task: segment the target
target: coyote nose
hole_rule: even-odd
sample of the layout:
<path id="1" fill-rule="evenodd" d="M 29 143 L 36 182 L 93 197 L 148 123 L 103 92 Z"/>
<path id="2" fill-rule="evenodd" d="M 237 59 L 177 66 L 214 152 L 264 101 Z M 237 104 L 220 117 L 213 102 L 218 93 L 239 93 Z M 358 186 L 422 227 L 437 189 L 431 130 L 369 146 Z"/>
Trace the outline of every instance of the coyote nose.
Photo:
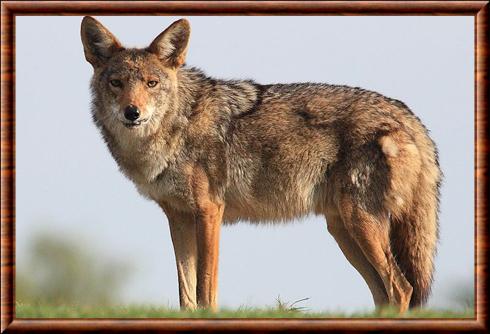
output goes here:
<path id="1" fill-rule="evenodd" d="M 133 105 L 130 105 L 126 107 L 124 113 L 125 118 L 130 121 L 134 121 L 138 119 L 140 115 L 140 113 L 137 107 Z"/>

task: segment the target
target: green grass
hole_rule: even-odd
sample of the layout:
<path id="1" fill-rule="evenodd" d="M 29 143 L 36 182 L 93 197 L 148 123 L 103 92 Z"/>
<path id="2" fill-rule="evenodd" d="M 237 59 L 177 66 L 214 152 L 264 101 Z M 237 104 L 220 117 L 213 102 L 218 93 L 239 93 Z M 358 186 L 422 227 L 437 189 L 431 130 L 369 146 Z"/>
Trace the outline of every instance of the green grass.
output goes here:
<path id="1" fill-rule="evenodd" d="M 16 318 L 23 318 L 395 318 L 399 317 L 408 318 L 470 318 L 474 317 L 473 309 L 462 311 L 427 309 L 412 310 L 401 316 L 395 311 L 391 309 L 385 309 L 381 311 L 370 311 L 349 313 L 337 311 L 329 312 L 312 312 L 300 307 L 296 307 L 292 304 L 280 303 L 274 307 L 257 308 L 249 307 L 241 307 L 237 309 L 228 309 L 224 308 L 215 313 L 207 310 L 187 311 L 181 311 L 175 308 L 137 305 L 123 306 L 89 306 L 30 304 L 16 303 Z"/>

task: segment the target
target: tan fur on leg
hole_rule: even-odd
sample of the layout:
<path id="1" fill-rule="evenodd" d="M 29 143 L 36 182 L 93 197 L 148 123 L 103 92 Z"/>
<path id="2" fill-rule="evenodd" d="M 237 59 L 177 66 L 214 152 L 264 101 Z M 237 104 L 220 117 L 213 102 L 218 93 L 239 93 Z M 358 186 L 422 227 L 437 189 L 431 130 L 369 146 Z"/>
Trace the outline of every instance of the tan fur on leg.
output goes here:
<path id="1" fill-rule="evenodd" d="M 389 301 L 385 289 L 384 284 L 379 275 L 371 264 L 366 258 L 356 241 L 351 237 L 345 227 L 343 222 L 337 213 L 331 213 L 326 215 L 327 219 L 327 226 L 330 233 L 334 238 L 345 256 L 354 268 L 359 272 L 366 282 L 373 296 L 374 302 L 377 308 L 379 308 L 387 305 Z"/>
<path id="2" fill-rule="evenodd" d="M 379 274 L 384 283 L 390 305 L 395 306 L 399 309 L 400 313 L 404 312 L 408 309 L 413 289 L 399 268 L 391 252 L 389 234 L 389 223 L 386 218 L 384 219 L 377 218 L 361 209 L 352 205 L 350 201 L 344 200 L 342 203 L 342 218 L 348 231 L 357 242 L 366 257 Z"/>
<path id="3" fill-rule="evenodd" d="M 217 306 L 217 289 L 218 267 L 219 241 L 220 229 L 223 212 L 223 206 L 211 204 L 203 208 L 197 220 L 197 233 L 198 237 L 197 241 L 199 258 L 198 267 L 198 279 L 197 292 L 198 306 L 215 310 Z"/>
<path id="4" fill-rule="evenodd" d="M 197 299 L 199 307 L 216 310 L 217 306 L 217 291 L 218 267 L 219 245 L 220 230 L 224 209 L 224 205 L 210 195 L 209 180 L 201 167 L 195 167 L 192 172 L 192 183 L 194 199 L 197 207 L 196 218 L 197 243 L 198 255 L 197 284 Z"/>
<path id="5" fill-rule="evenodd" d="M 171 235 L 175 253 L 178 276 L 180 305 L 181 309 L 195 309 L 197 306 L 196 288 L 197 274 L 197 258 L 196 227 L 195 221 L 193 216 L 189 214 L 181 213 L 170 208 L 162 206 L 168 218 Z"/>

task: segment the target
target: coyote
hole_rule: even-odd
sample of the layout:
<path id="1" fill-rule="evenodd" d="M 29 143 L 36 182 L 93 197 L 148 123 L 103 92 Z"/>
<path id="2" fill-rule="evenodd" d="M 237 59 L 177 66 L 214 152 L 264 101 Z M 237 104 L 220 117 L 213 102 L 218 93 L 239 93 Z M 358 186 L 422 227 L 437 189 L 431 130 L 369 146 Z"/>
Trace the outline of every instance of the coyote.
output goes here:
<path id="1" fill-rule="evenodd" d="M 439 186 L 441 178 L 436 147 L 419 119 L 401 102 L 364 89 L 318 83 L 272 84 L 264 85 L 250 81 L 213 79 L 198 69 L 184 65 L 190 34 L 190 23 L 184 19 L 174 22 L 144 49 L 126 48 L 95 18 L 85 17 L 81 25 L 81 36 L 86 60 L 93 66 L 94 72 L 91 82 L 93 119 L 121 171 L 131 180 L 142 195 L 156 202 L 167 216 L 176 260 L 181 308 L 217 308 L 217 281 L 220 226 L 241 220 L 257 223 L 279 223 L 310 214 L 325 215 L 328 229 L 347 259 L 365 279 L 377 307 L 392 305 L 401 312 L 423 304 L 430 293 L 438 233 Z"/>

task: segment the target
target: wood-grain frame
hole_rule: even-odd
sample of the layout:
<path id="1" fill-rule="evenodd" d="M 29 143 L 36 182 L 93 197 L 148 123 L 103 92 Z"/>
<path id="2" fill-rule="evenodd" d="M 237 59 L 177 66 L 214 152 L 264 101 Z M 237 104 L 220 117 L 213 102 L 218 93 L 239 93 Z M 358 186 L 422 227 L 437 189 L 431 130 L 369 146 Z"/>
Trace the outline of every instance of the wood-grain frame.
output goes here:
<path id="1" fill-rule="evenodd" d="M 334 331 L 349 332 L 394 330 L 400 332 L 426 331 L 449 332 L 463 331 L 488 332 L 487 301 L 488 257 L 487 203 L 488 111 L 488 23 L 489 1 L 281 1 L 174 1 L 164 2 L 142 1 L 101 2 L 89 1 L 54 1 L 50 2 L 6 1 L 1 3 L 1 307 L 1 331 L 13 332 L 96 331 L 141 331 L 162 332 L 210 330 L 222 331 L 226 330 L 269 331 L 295 330 L 306 331 Z M 476 317 L 471 319 L 263 319 L 16 319 L 14 306 L 15 250 L 15 17 L 21 15 L 463 15 L 475 17 L 475 204 L 475 257 Z"/>

